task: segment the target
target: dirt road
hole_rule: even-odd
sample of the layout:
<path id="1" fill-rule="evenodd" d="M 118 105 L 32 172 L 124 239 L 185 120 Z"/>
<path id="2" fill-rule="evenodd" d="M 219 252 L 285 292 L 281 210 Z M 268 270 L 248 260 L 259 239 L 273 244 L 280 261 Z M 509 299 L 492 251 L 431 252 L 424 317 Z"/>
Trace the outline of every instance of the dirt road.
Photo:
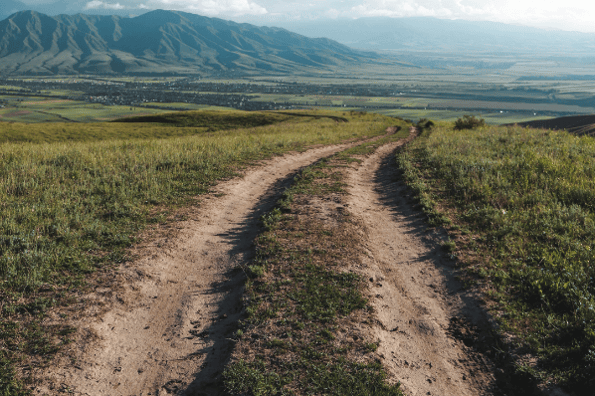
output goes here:
<path id="1" fill-rule="evenodd" d="M 452 317 L 464 316 L 484 320 L 483 311 L 472 298 L 466 298 L 460 291 L 460 286 L 454 278 L 454 261 L 448 259 L 440 244 L 445 238 L 444 234 L 428 229 L 418 211 L 412 209 L 407 188 L 397 181 L 394 166 L 394 152 L 400 142 L 382 146 L 356 169 L 351 171 L 348 181 L 350 188 L 349 210 L 363 221 L 366 231 L 365 276 L 372 280 L 372 295 L 380 323 L 373 338 L 381 340 L 378 351 L 384 359 L 383 364 L 395 380 L 401 381 L 403 390 L 409 395 L 489 395 L 494 382 L 486 362 L 463 344 L 448 334 Z"/>
<path id="2" fill-rule="evenodd" d="M 348 145 L 335 145 L 278 157 L 248 171 L 244 177 L 219 184 L 212 195 L 206 197 L 188 220 L 177 224 L 179 231 L 175 239 L 159 241 L 139 251 L 141 259 L 120 268 L 120 276 L 125 279 L 125 288 L 116 298 L 118 302 L 96 320 L 90 319 L 75 324 L 80 334 L 87 335 L 77 340 L 75 349 L 50 373 L 51 383 L 39 388 L 39 392 L 52 394 L 59 389 L 68 390 L 80 395 L 133 395 L 137 396 L 177 394 L 180 389 L 189 389 L 189 394 L 217 394 L 210 384 L 220 371 L 233 347 L 233 341 L 229 338 L 234 330 L 242 308 L 243 274 L 235 269 L 251 252 L 252 243 L 259 230 L 259 217 L 275 204 L 274 196 L 288 183 L 287 178 L 301 168 L 321 158 L 348 147 Z M 100 300 L 101 296 L 88 296 Z"/>
<path id="3" fill-rule="evenodd" d="M 241 316 L 244 275 L 237 266 L 251 255 L 252 242 L 259 230 L 258 218 L 273 206 L 278 194 L 299 168 L 347 147 L 338 144 L 276 158 L 248 171 L 244 177 L 221 183 L 186 220 L 179 223 L 176 237 L 156 242 L 139 250 L 140 259 L 121 268 L 119 274 L 125 285 L 107 311 L 75 324 L 80 334 L 69 354 L 50 373 L 50 381 L 39 389 L 39 393 L 55 394 L 59 390 L 69 391 L 77 395 L 170 395 L 174 394 L 215 395 L 219 393 L 214 383 L 234 347 L 232 335 Z M 481 316 L 481 311 L 456 293 L 458 286 L 453 279 L 453 264 L 438 250 L 440 235 L 427 234 L 422 221 L 408 204 L 404 187 L 393 182 L 394 172 L 386 165 L 398 143 L 382 146 L 359 167 L 351 171 L 349 180 L 351 196 L 349 210 L 367 225 L 367 243 L 366 276 L 374 280 L 372 289 L 380 323 L 374 336 L 381 340 L 379 351 L 392 378 L 401 381 L 407 395 L 486 395 L 492 381 L 483 362 L 448 334 L 449 319 L 463 312 Z"/>

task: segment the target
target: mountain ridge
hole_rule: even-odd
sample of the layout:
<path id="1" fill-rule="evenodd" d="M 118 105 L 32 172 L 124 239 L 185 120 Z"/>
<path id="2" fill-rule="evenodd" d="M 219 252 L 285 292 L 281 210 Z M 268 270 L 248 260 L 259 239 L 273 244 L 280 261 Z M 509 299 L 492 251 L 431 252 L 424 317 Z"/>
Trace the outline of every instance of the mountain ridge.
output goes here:
<path id="1" fill-rule="evenodd" d="M 362 62 L 379 56 L 372 53 L 355 50 L 331 40 L 323 38 L 308 38 L 281 28 L 262 27 L 176 11 L 155 10 L 133 18 L 83 14 L 50 16 L 34 11 L 21 11 L 0 22 L 0 71 L 4 74 L 36 74 L 119 73 L 169 73 L 178 74 L 191 73 L 273 71 L 281 73 L 307 69 L 326 69 L 348 63 Z"/>
<path id="2" fill-rule="evenodd" d="M 449 52 L 462 51 L 478 51 L 503 53 L 510 52 L 533 53 L 554 52 L 589 53 L 595 50 L 595 33 L 574 32 L 557 30 L 546 30 L 542 28 L 486 21 L 452 20 L 429 17 L 405 17 L 401 18 L 381 17 L 363 17 L 355 20 L 342 19 L 318 21 L 301 21 L 285 22 L 282 27 L 309 37 L 324 36 L 354 48 L 364 48 L 372 50 L 422 51 L 420 50 Z"/>

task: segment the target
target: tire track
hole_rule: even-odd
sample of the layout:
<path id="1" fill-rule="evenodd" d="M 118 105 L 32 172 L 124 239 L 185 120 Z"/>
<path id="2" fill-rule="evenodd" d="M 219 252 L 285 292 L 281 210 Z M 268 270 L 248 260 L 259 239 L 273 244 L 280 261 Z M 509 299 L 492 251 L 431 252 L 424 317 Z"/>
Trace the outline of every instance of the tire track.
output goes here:
<path id="1" fill-rule="evenodd" d="M 179 230 L 175 238 L 139 248 L 139 260 L 121 266 L 118 277 L 122 280 L 122 288 L 116 292 L 114 304 L 106 300 L 100 289 L 86 298 L 108 305 L 105 313 L 82 315 L 85 319 L 72 324 L 78 328 L 78 338 L 68 353 L 47 373 L 48 381 L 38 388 L 39 393 L 54 393 L 61 389 L 79 395 L 131 395 L 218 394 L 217 381 L 235 343 L 230 337 L 242 315 L 243 273 L 237 270 L 238 264 L 247 260 L 252 252 L 252 241 L 260 230 L 259 217 L 273 206 L 282 189 L 300 168 L 353 145 L 345 144 L 317 148 L 272 159 L 246 172 L 243 178 L 230 180 L 216 186 L 213 193 L 203 198 L 200 206 L 193 209 L 190 219 L 176 224 Z"/>
<path id="2" fill-rule="evenodd" d="M 348 178 L 350 188 L 349 211 L 362 220 L 366 230 L 366 253 L 363 272 L 371 282 L 371 296 L 380 322 L 373 336 L 380 341 L 378 352 L 386 369 L 394 380 L 401 382 L 403 391 L 409 395 L 491 395 L 495 383 L 490 362 L 450 335 L 451 319 L 463 316 L 479 322 L 487 322 L 487 316 L 476 300 L 462 292 L 455 278 L 454 262 L 446 257 L 439 243 L 447 238 L 444 233 L 429 230 L 423 220 L 408 202 L 408 192 L 405 186 L 396 181 L 396 168 L 390 165 L 394 160 L 395 151 L 403 141 L 382 146 L 356 169 L 352 169 Z"/>

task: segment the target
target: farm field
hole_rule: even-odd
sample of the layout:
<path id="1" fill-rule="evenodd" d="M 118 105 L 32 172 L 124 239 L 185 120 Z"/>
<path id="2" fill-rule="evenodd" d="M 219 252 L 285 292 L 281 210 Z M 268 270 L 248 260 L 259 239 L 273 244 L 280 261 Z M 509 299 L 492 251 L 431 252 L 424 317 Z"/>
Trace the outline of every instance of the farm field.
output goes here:
<path id="1" fill-rule="evenodd" d="M 431 101 L 424 98 L 402 97 L 397 98 L 329 96 L 321 95 L 294 95 L 250 94 L 255 102 L 277 103 L 300 108 L 341 110 L 352 111 L 365 111 L 414 120 L 422 118 L 430 118 L 437 120 L 452 121 L 464 114 L 472 113 L 482 117 L 490 124 L 515 123 L 531 121 L 537 119 L 547 119 L 552 117 L 536 113 L 532 110 L 515 108 L 518 104 L 504 104 L 492 103 L 483 110 L 475 109 L 483 107 L 474 102 L 462 103 L 445 101 Z M 131 106 L 126 106 L 95 104 L 65 99 L 52 99 L 36 97 L 21 97 L 16 103 L 13 97 L 4 96 L 8 106 L 0 109 L 0 122 L 36 123 L 41 122 L 79 122 L 92 123 L 114 120 L 123 117 L 156 114 L 164 110 L 180 111 L 187 110 L 230 110 L 226 107 L 186 103 L 164 103 L 154 102 Z M 547 105 L 543 109 L 564 111 L 569 110 L 568 106 L 555 106 Z M 506 109 L 495 112 L 488 107 Z M 574 107 L 569 109 L 578 111 L 583 109 Z M 536 107 L 530 105 L 524 107 L 531 108 Z M 433 110 L 432 107 L 441 107 Z"/>
<path id="2" fill-rule="evenodd" d="M 451 121 L 465 114 L 476 114 L 491 124 L 514 123 L 559 117 L 595 113 L 595 85 L 589 76 L 595 73 L 591 65 L 579 59 L 548 62 L 529 56 L 525 58 L 521 55 L 469 54 L 468 66 L 462 66 L 451 55 L 407 52 L 394 55 L 399 64 L 374 65 L 366 68 L 366 72 L 356 69 L 347 69 L 324 73 L 277 76 L 255 74 L 238 77 L 172 77 L 60 76 L 53 78 L 16 77 L 0 81 L 0 105 L 15 107 L 15 101 L 22 95 L 31 97 L 44 94 L 59 99 L 69 98 L 81 103 L 81 112 L 67 108 L 51 110 L 54 114 L 77 121 L 100 121 L 135 113 L 137 107 L 173 109 L 234 108 L 252 110 L 295 108 L 310 109 L 359 110 L 399 116 L 416 121 L 420 118 Z M 17 113 L 10 121 L 35 122 L 41 120 L 55 121 L 57 117 Z M 115 110 L 86 108 L 84 103 L 97 101 Z"/>
<path id="3" fill-rule="evenodd" d="M 446 250 L 459 260 L 463 278 L 470 287 L 481 290 L 492 316 L 497 322 L 496 350 L 504 353 L 498 357 L 505 361 L 512 356 L 536 356 L 515 362 L 508 369 L 524 380 L 550 388 L 555 385 L 562 386 L 573 395 L 591 395 L 595 370 L 592 353 L 595 347 L 593 265 L 595 244 L 595 184 L 595 140 L 590 137 L 577 137 L 563 131 L 535 130 L 518 127 L 486 127 L 475 130 L 453 131 L 452 126 L 441 125 L 423 135 L 397 158 L 406 181 L 416 194 L 431 224 L 443 225 L 450 230 L 450 238 L 444 245 Z"/>
<path id="4" fill-rule="evenodd" d="M 532 122 L 528 122 L 520 123 L 519 126 L 541 129 L 566 130 L 576 135 L 588 135 L 593 136 L 595 133 L 595 116 L 591 115 L 583 115 L 579 116 L 571 116 L 545 120 L 536 120 Z"/>
<path id="5" fill-rule="evenodd" d="M 139 107 L 150 108 L 173 109 L 178 110 L 182 110 L 180 109 L 187 110 L 231 110 L 231 109 L 219 106 L 202 105 L 190 103 L 178 103 L 175 102 L 171 103 L 153 103 L 142 105 Z"/>

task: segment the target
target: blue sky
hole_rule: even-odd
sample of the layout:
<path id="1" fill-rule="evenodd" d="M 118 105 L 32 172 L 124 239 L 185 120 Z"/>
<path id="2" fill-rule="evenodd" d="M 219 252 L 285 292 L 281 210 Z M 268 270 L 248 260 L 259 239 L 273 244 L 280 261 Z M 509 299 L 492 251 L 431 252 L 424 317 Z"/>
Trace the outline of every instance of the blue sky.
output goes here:
<path id="1" fill-rule="evenodd" d="M 276 21 L 304 19 L 348 18 L 375 16 L 402 17 L 407 16 L 431 16 L 450 19 L 485 20 L 554 29 L 595 32 L 595 3 L 587 0 L 496 0 L 307 0 L 303 1 L 285 0 L 85 0 L 71 2 L 80 5 L 89 12 L 93 10 L 130 10 L 131 15 L 143 9 L 171 9 L 218 17 L 255 22 L 272 23 Z M 39 4 L 52 2 L 50 0 L 21 0 L 28 4 Z"/>

